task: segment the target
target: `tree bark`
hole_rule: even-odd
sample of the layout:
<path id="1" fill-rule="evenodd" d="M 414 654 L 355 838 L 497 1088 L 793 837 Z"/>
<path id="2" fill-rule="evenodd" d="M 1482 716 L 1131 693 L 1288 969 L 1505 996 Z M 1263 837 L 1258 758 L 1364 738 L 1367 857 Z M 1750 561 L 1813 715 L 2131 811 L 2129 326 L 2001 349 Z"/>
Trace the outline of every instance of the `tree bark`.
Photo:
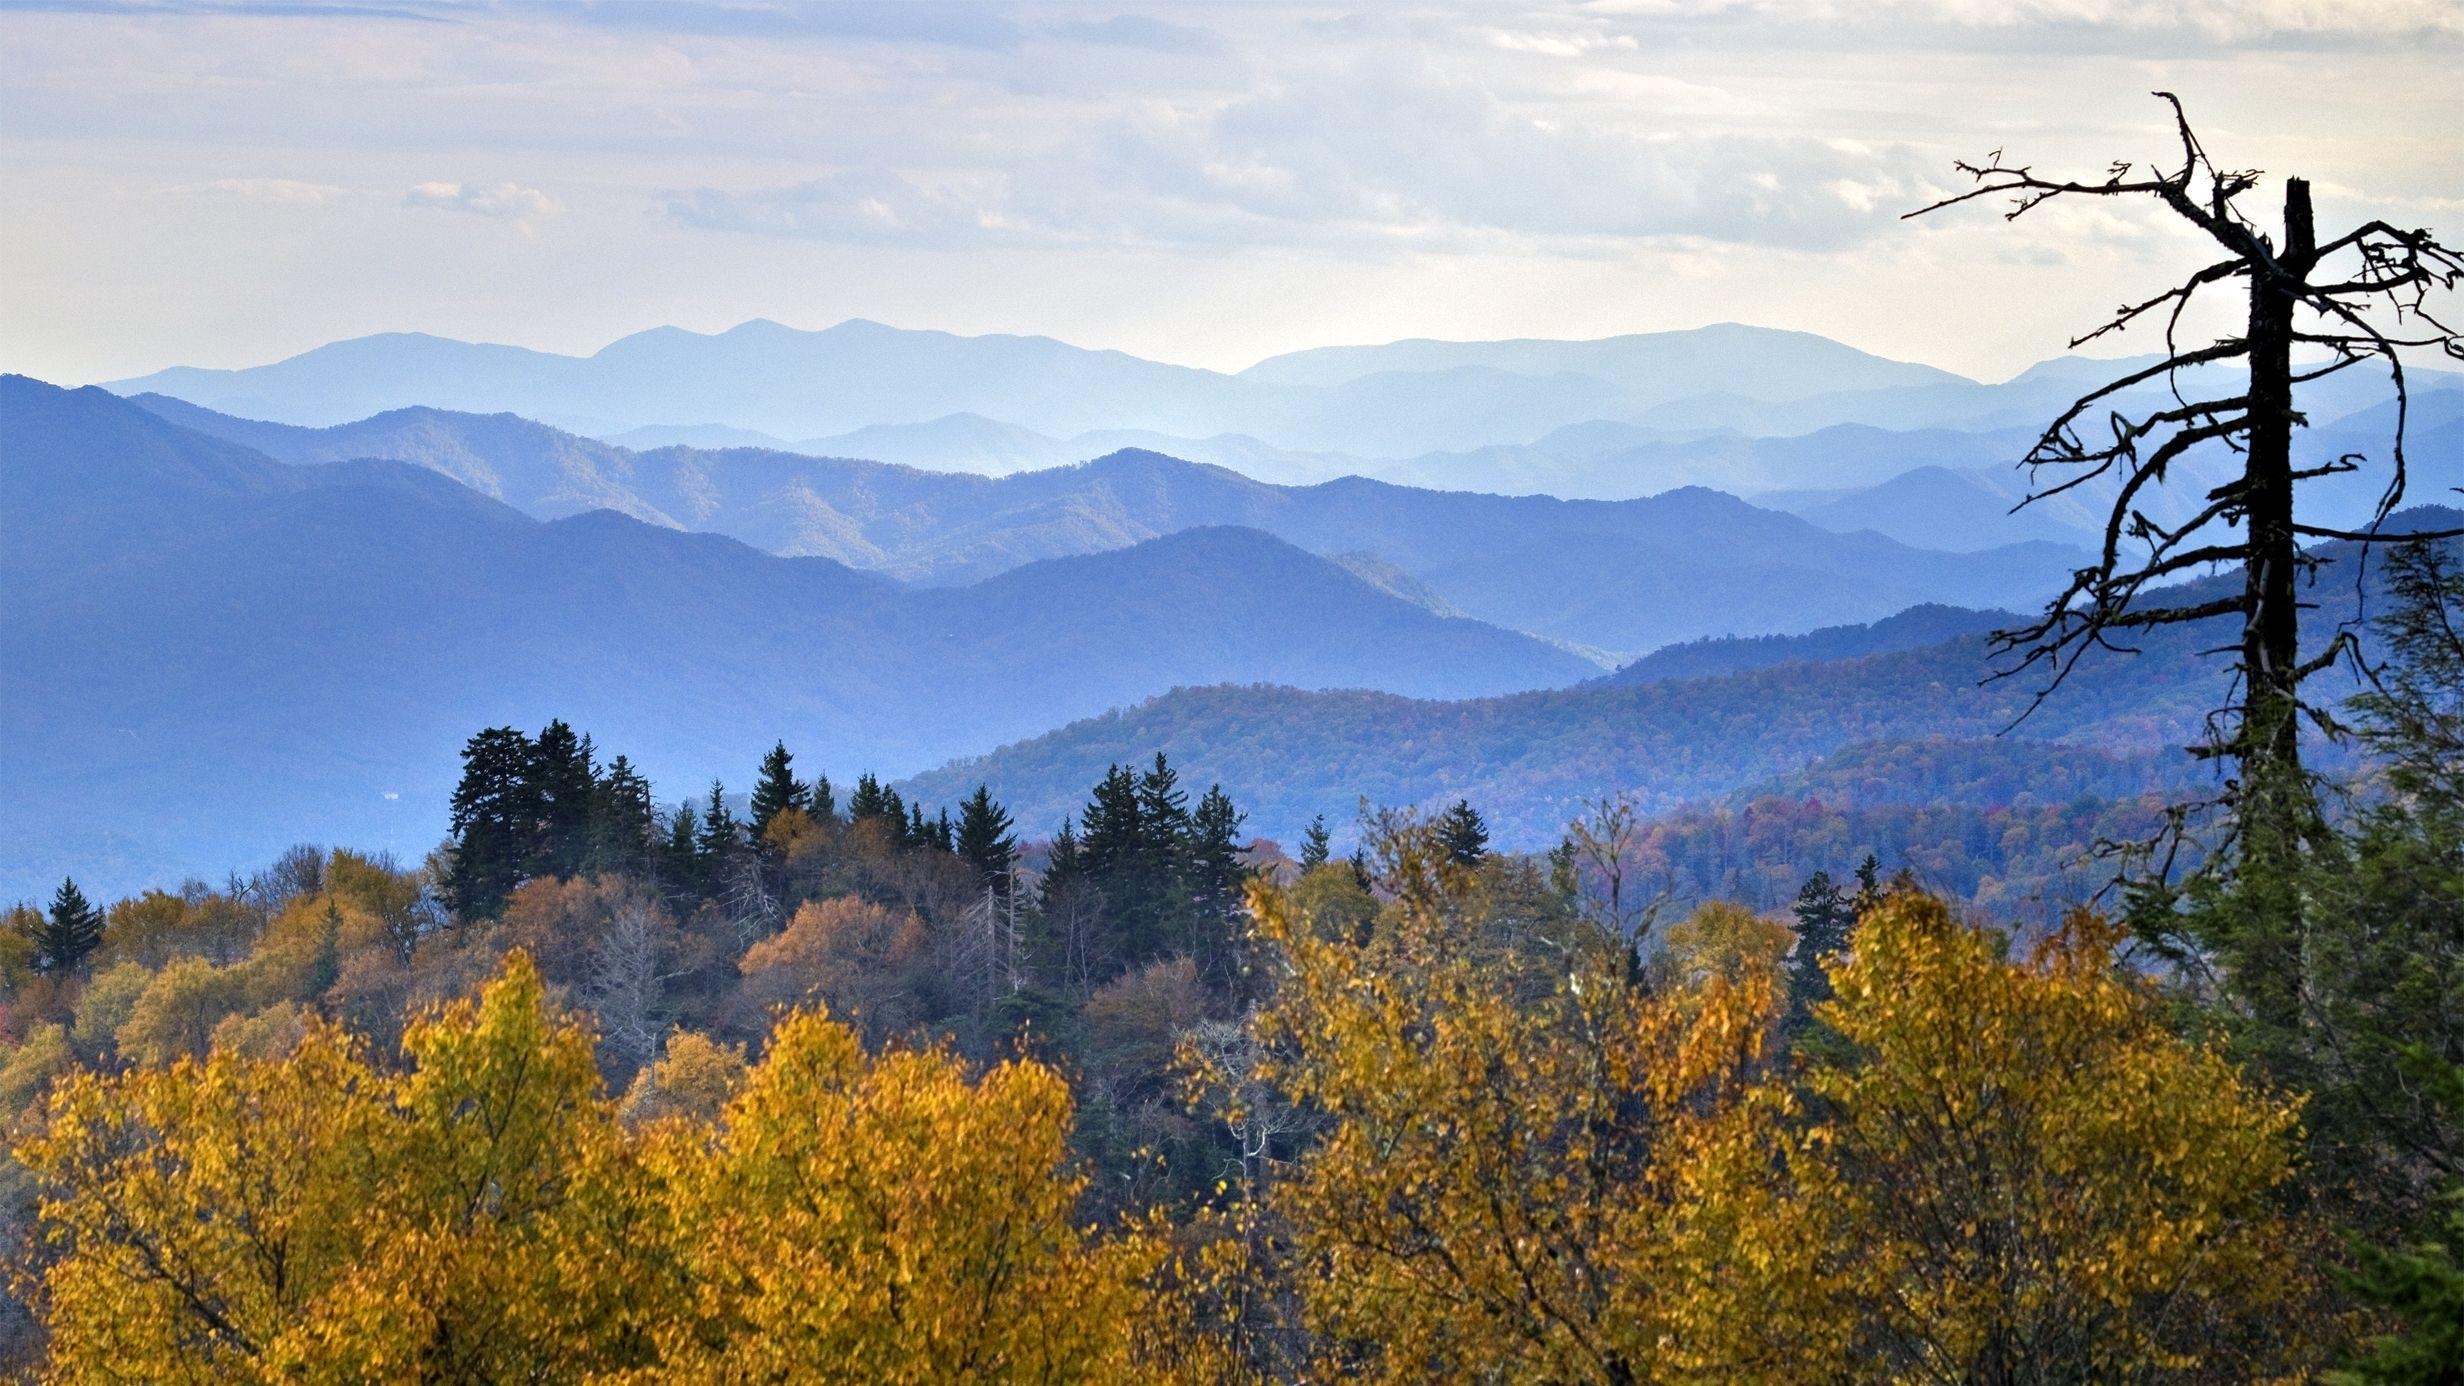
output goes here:
<path id="1" fill-rule="evenodd" d="M 2316 259 L 2309 183 L 2295 177 L 2286 184 L 2285 243 L 2276 260 L 2279 272 L 2254 274 L 2249 319 L 2248 447 L 2243 483 L 2249 553 L 2246 562 L 2242 658 L 2246 681 L 2241 756 L 2245 785 L 2285 784 L 2300 774 L 2297 712 L 2298 622 L 2296 579 L 2298 557 L 2290 443 L 2295 421 L 2291 361 L 2297 289 Z"/>

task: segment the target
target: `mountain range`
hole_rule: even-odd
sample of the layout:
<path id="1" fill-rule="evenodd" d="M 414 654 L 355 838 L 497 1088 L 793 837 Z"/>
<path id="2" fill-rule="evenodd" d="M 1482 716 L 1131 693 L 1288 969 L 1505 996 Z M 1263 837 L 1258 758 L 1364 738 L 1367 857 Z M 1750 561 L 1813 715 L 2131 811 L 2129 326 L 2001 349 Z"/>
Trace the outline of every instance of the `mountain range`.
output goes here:
<path id="1" fill-rule="evenodd" d="M 1529 851 L 1549 847 L 1590 802 L 1618 793 L 1645 815 L 1774 793 L 1850 807 L 1997 807 L 2206 783 L 2182 748 L 2200 741 L 2205 713 L 2226 697 L 2228 666 L 2212 652 L 2234 641 L 2232 617 L 2147 631 L 2139 655 L 2094 652 L 2037 708 L 2041 678 L 1988 679 L 1998 667 L 1981 632 L 1996 614 L 1935 611 L 1796 641 L 1732 641 L 1662 652 L 1616 676 L 1575 687 L 1468 700 L 1433 701 L 1362 691 L 1317 692 L 1258 686 L 1183 689 L 911 778 L 901 788 L 930 803 L 986 783 L 1032 831 L 1051 832 L 1110 766 L 1167 753 L 1188 783 L 1220 783 L 1252 814 L 1249 829 L 1289 843 L 1318 814 L 1342 829 L 1361 803 L 1435 809 L 1464 796 L 1486 812 L 1498 846 Z M 2304 621 L 2322 634 L 2359 609 L 2357 546 L 2335 542 L 2318 551 L 2326 564 L 2306 595 L 2318 606 Z M 2396 532 L 2464 524 L 2459 512 L 2422 506 L 2396 517 Z M 2194 603 L 2240 582 L 2238 575 L 2185 584 L 2177 599 Z M 1965 627 L 1967 632 L 1906 648 L 1900 634 Z"/>
<path id="2" fill-rule="evenodd" d="M 417 855 L 439 840 L 461 740 L 482 725 L 568 719 L 634 758 L 667 796 L 697 792 L 712 772 L 746 775 L 775 736 L 791 740 L 815 770 L 907 772 L 1184 684 L 1259 681 L 1452 697 L 1572 683 L 1597 667 L 1533 638 L 1428 609 L 1252 528 L 1197 527 L 1100 553 L 1031 561 L 962 585 L 918 587 L 822 558 L 779 558 L 718 535 L 678 532 L 603 509 L 542 522 L 425 467 L 381 459 L 295 464 L 175 425 L 99 389 L 68 391 L 10 376 L 0 384 L 0 759 L 0 835 L 11 843 L 0 898 L 36 894 L 71 870 L 105 891 L 266 858 L 294 839 L 311 836 Z"/>
<path id="3" fill-rule="evenodd" d="M 971 414 L 1062 439 L 1103 429 L 1144 429 L 1187 439 L 1244 433 L 1277 447 L 1385 457 L 1532 439 L 1566 423 L 1634 417 L 1715 392 L 1775 402 L 1973 383 L 1933 368 L 1886 360 L 1812 335 L 1732 325 L 1587 342 L 1403 343 L 1274 357 L 1238 374 L 1176 366 L 1031 336 L 961 336 L 852 321 L 814 332 L 758 320 L 712 335 L 665 326 L 626 337 L 585 358 L 403 333 L 337 342 L 273 364 L 230 371 L 180 367 L 110 385 L 118 393 L 160 392 L 247 417 L 325 426 L 408 405 L 519 414 L 587 433 L 714 423 L 794 439 Z"/>
<path id="4" fill-rule="evenodd" d="M 1388 567 L 1456 612 L 1618 659 L 1703 635 L 1789 633 L 1824 624 L 1870 620 L 1923 601 L 2028 605 L 2056 585 L 2078 558 L 2076 549 L 2042 540 L 1961 554 L 1924 549 L 1869 532 L 1840 533 L 1700 487 L 1614 503 L 1430 490 L 1353 477 L 1302 487 L 1269 485 L 1233 471 L 1138 450 L 1002 478 L 763 450 L 668 447 L 639 453 L 515 417 L 412 408 L 320 429 L 238 419 L 158 395 L 134 399 L 172 422 L 296 463 L 376 457 L 419 463 L 542 519 L 610 508 L 655 525 L 725 534 L 779 555 L 824 557 L 918 583 L 972 582 L 1037 559 L 1103 552 L 1198 526 L 1257 528 L 1317 554 L 1356 556 Z"/>
<path id="5" fill-rule="evenodd" d="M 2010 515 L 2025 487 L 2011 467 L 2047 419 L 2086 389 L 2151 359 L 2054 358 L 1997 384 L 1871 355 L 1813 335 L 1729 324 L 1587 341 L 1407 342 L 1290 352 L 1236 373 L 1197 370 L 1037 338 L 906 331 L 860 320 L 813 332 L 757 320 L 716 335 L 654 328 L 584 358 L 402 333 L 339 342 L 269 365 L 233 370 L 173 369 L 111 385 L 121 393 L 158 393 L 247 418 L 330 427 L 404 407 L 521 415 L 642 452 L 670 446 L 851 457 L 991 475 L 1046 469 L 1127 450 L 1152 451 L 1288 485 L 1362 476 L 1422 487 L 1621 501 L 1697 484 L 1792 511 L 1837 531 L 1870 528 L 1921 547 L 1978 549 L 2031 540 L 2090 543 L 2099 533 L 2094 493 Z M 2349 371 L 2303 387 L 2307 457 L 2386 456 L 2392 407 L 2384 379 Z M 2453 426 L 2464 376 L 2414 369 L 2416 500 L 2464 486 L 2464 433 Z M 2332 524 L 2366 519 L 2382 474 L 2347 479 Z M 2154 384 L 2114 402 L 2128 407 L 2165 397 Z"/>

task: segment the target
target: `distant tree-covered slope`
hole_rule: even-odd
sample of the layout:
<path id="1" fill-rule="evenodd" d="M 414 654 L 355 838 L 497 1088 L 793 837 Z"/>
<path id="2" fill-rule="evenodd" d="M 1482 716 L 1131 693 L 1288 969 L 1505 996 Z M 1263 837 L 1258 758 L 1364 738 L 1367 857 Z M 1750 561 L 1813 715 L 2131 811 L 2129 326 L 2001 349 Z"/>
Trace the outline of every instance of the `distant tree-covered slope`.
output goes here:
<path id="1" fill-rule="evenodd" d="M 2014 613 L 1922 603 L 1875 622 L 1826 627 L 1795 635 L 1708 638 L 1663 647 L 1606 675 L 1602 682 L 1638 684 L 1727 674 L 1791 663 L 1836 661 L 1896 650 L 1912 649 L 2015 625 L 2021 620 Z"/>
<path id="2" fill-rule="evenodd" d="M 1979 806 L 2119 796 L 2189 782 L 2179 749 L 2201 738 L 2205 713 L 2224 697 L 2225 667 L 2202 654 L 2230 641 L 2231 627 L 2211 621 L 2153 631 L 2139 655 L 2101 654 L 2085 660 L 2068 683 L 2024 721 L 2038 683 L 2014 679 L 1978 685 L 1990 666 L 1980 634 L 1833 663 L 1790 663 L 1715 676 L 1641 683 L 1611 682 L 1487 699 L 1437 702 L 1366 693 L 1312 693 L 1273 687 L 1188 688 L 913 778 L 907 788 L 929 802 L 986 781 L 1026 824 L 1049 832 L 1105 766 L 1165 751 L 1193 780 L 1220 781 L 1253 811 L 1253 828 L 1292 841 L 1315 814 L 1341 822 L 1356 803 L 1438 806 L 1467 797 L 1488 814 L 1502 847 L 1548 847 L 1587 800 L 1623 792 L 1647 815 L 1759 791 L 1885 805 L 1951 799 Z M 2336 543 L 2309 594 L 2321 608 L 2309 625 L 2320 638 L 2355 611 L 2358 551 Z M 2455 513 L 2424 506 L 2390 521 L 2398 530 L 2457 523 Z M 2210 592 L 2202 582 L 2181 589 L 2186 601 Z"/>
<path id="3" fill-rule="evenodd" d="M 1195 527 L 1231 524 L 1261 529 L 1318 554 L 1362 555 L 1390 566 L 1466 615 L 1554 640 L 1629 655 L 1697 636 L 1779 633 L 1876 618 L 1924 601 L 2025 605 L 2052 588 L 2076 561 L 2070 549 L 2039 543 L 1954 555 L 1871 534 L 1842 534 L 1699 487 L 1616 503 L 1420 489 L 1353 477 L 1306 487 L 1267 485 L 1231 471 L 1133 449 L 1074 465 L 993 478 L 749 448 L 707 452 L 677 447 L 637 454 L 514 418 L 407 409 L 332 428 L 309 429 L 232 419 L 155 396 L 139 400 L 174 421 L 302 463 L 372 455 L 425 464 L 544 519 L 602 505 L 656 523 L 726 534 L 778 554 L 825 557 L 910 580 L 955 584 L 1040 559 L 1103 551 Z"/>
<path id="4" fill-rule="evenodd" d="M 1220 781 L 1253 811 L 1253 828 L 1281 840 L 1294 838 L 1314 814 L 1347 820 L 1356 802 L 1434 806 L 1467 796 L 1488 814 L 1501 846 L 1532 850 L 1550 845 L 1587 800 L 1625 791 L 1645 813 L 1659 813 L 1777 779 L 1852 744 L 1946 738 L 1969 744 L 1989 737 L 2023 710 L 2027 694 L 2012 684 L 1978 689 L 1984 645 L 1974 638 L 1838 664 L 1799 664 L 1702 679 L 1638 685 L 1604 684 L 1483 700 L 1434 702 L 1370 693 L 1313 693 L 1265 686 L 1185 689 L 916 777 L 906 784 L 913 796 L 932 802 L 983 780 L 1030 826 L 1047 833 L 1071 810 L 1089 773 L 1165 750 L 1194 780 Z M 2092 735 L 2100 746 L 2155 755 L 2189 740 L 2214 689 L 2203 668 L 2183 658 L 2141 660 L 2124 681 L 2088 682 L 2027 728 L 2031 736 Z"/>
<path id="5" fill-rule="evenodd" d="M 0 838 L 8 842 L 0 899 L 71 871 L 104 887 L 262 859 L 303 833 L 417 854 L 437 840 L 457 747 L 473 727 L 569 715 L 622 742 L 658 783 L 683 786 L 754 761 L 780 735 L 807 749 L 817 769 L 907 771 L 1184 684 L 1257 680 L 1457 696 L 1570 683 L 1594 667 L 1550 645 L 1470 620 L 1444 618 L 1262 532 L 1220 527 L 1187 531 L 1114 552 L 1029 564 L 969 586 L 918 589 L 821 559 L 778 559 L 724 538 L 652 527 L 603 510 L 543 524 L 421 468 L 380 460 L 297 466 L 179 428 L 100 390 L 65 391 L 13 377 L 0 386 Z"/>

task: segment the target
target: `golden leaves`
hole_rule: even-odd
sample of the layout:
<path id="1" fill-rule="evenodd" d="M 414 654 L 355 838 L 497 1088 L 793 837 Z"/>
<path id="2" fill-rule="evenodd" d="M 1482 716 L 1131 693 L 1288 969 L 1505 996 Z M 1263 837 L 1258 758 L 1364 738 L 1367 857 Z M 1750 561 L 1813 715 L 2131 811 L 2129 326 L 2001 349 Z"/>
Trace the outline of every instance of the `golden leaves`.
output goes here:
<path id="1" fill-rule="evenodd" d="M 44 1187 L 42 1213 L 58 1254 L 40 1284 L 57 1380 L 898 1380 L 1124 1379 L 1142 1280 L 1156 1257 L 1143 1237 L 1093 1240 L 1073 1221 L 1080 1180 L 1068 1171 L 1069 1096 L 1060 1076 L 1035 1063 L 1005 1063 L 974 1081 L 953 1055 L 918 1050 L 869 1059 L 851 1032 L 816 1013 L 787 1018 L 760 1066 L 697 1037 L 672 1041 L 653 1081 L 682 1095 L 665 1119 L 629 1136 L 600 1089 L 588 1029 L 551 1009 L 536 969 L 518 952 L 477 998 L 432 1009 L 408 1029 L 403 1072 L 381 1072 L 344 1033 L 316 1021 L 278 1058 L 231 1050 L 113 1077 L 82 1073 L 58 1085 L 44 1129 L 18 1152 Z M 735 1089 L 715 1126 L 696 1109 Z"/>

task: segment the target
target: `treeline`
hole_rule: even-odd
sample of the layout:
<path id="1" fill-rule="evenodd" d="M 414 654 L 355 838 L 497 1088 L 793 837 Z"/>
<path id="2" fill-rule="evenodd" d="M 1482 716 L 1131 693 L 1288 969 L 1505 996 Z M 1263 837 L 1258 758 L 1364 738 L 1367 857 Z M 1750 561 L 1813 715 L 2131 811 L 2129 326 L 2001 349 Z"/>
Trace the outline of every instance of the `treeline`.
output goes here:
<path id="1" fill-rule="evenodd" d="M 2453 1379 L 2464 1298 L 2464 745 L 2464 578 L 2420 558 L 2399 572 L 2379 690 L 2350 710 L 2375 767 L 2370 792 L 2288 866 L 2220 855 L 2178 888 L 2143 879 L 2111 919 L 2085 912 L 2037 929 L 1963 916 L 1863 847 L 1874 825 L 1773 821 L 1820 850 L 1782 907 L 1655 908 L 1655 875 L 1693 851 L 1611 805 L 1536 857 L 1493 853 L 1479 812 L 1371 816 L 1348 861 L 1316 823 L 1294 859 L 1238 840 L 1241 813 L 1218 788 L 1192 796 L 1167 761 L 1109 770 L 1046 850 L 1030 853 L 984 789 L 945 818 L 860 780 L 845 805 L 775 748 L 739 822 L 725 793 L 660 814 L 569 728 L 474 737 L 450 846 L 419 867 L 304 849 L 245 882 L 18 912 L 0 945 L 0 1101 L 13 1118 L 5 1194 L 24 1305 L 11 1341 L 58 1379 L 1513 1381 L 2088 1380 Z M 2266 947 L 2296 897 L 2301 947 Z"/>

